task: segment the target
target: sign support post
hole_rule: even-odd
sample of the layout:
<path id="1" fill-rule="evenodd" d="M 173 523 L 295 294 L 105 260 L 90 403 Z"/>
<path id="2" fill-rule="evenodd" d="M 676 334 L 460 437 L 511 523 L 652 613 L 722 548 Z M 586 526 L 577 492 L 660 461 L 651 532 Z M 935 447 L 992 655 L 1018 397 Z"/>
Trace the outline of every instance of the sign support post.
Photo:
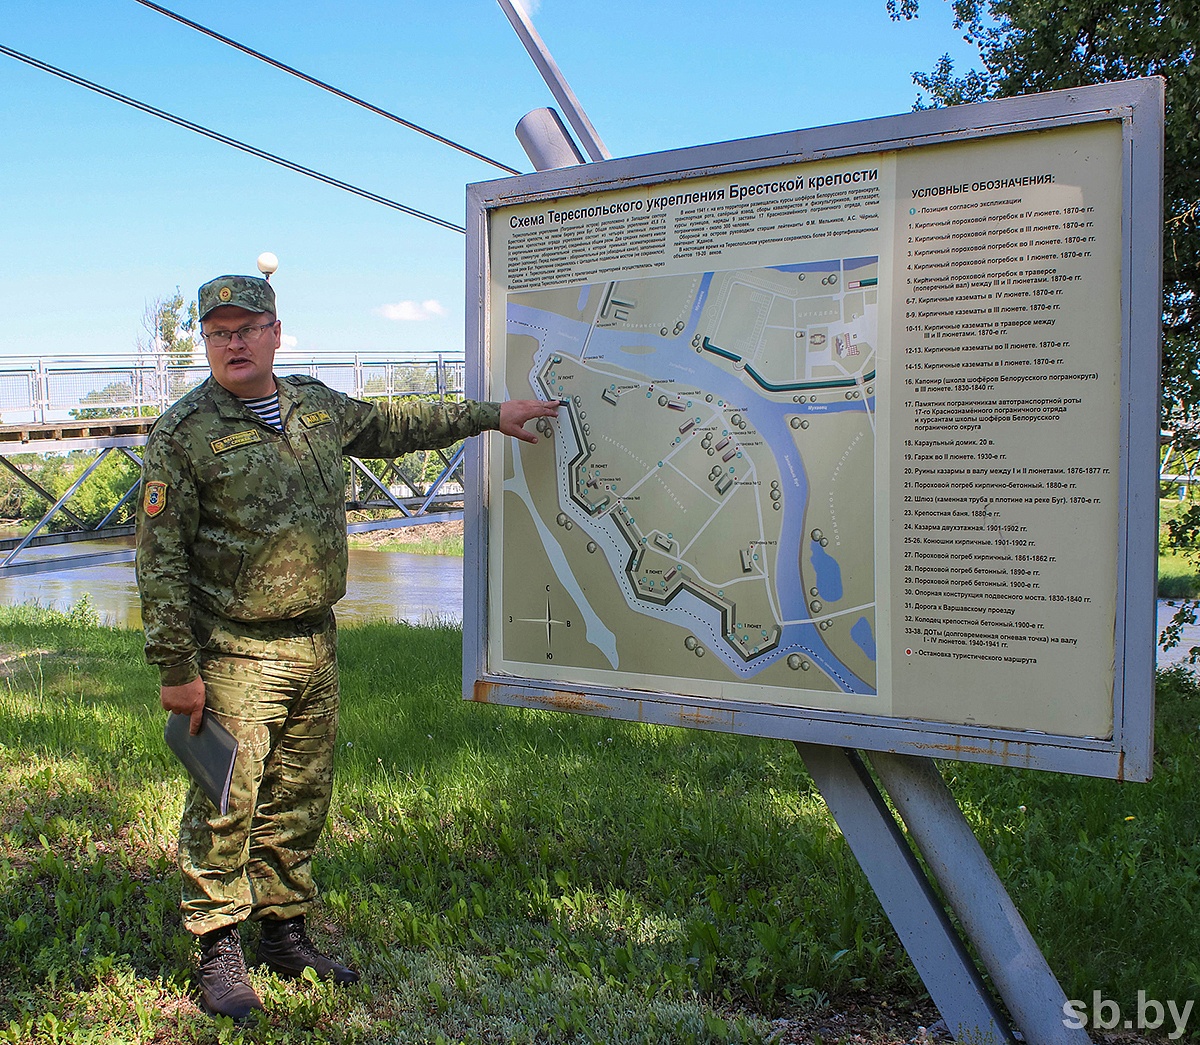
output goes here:
<path id="1" fill-rule="evenodd" d="M 922 979 L 946 1024 L 958 1041 L 1013 1041 L 977 970 L 859 753 L 853 750 L 796 742 L 795 746 Z M 1031 1041 L 1053 1040 L 1033 1037 Z"/>
<path id="2" fill-rule="evenodd" d="M 611 155 L 595 129 L 525 11 L 512 0 L 497 0 L 501 7 L 556 100 L 561 106 L 592 160 L 609 159 Z M 550 135 L 546 140 L 557 146 L 562 140 Z M 569 148 L 574 149 L 573 142 Z"/>
<path id="3" fill-rule="evenodd" d="M 1049 966 L 944 781 L 932 759 L 877 751 L 869 758 L 922 856 L 1027 1042 L 1048 1043 L 1088 1042 L 1084 1029 L 1069 1030 L 1063 1023 L 1067 1000 Z"/>

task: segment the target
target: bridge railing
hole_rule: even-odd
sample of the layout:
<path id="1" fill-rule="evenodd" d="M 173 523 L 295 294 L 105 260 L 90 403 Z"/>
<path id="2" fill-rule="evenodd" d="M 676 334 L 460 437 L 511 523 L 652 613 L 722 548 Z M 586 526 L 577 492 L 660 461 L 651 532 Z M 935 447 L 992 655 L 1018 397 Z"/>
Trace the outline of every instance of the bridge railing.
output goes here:
<path id="1" fill-rule="evenodd" d="M 157 414 L 208 376 L 208 366 L 195 363 L 184 365 L 170 355 L 149 353 L 125 359 L 110 357 L 93 359 L 41 357 L 19 357 L 0 360 L 0 424 L 44 424 L 75 419 L 137 417 Z M 465 364 L 462 357 L 431 356 L 400 358 L 354 353 L 292 354 L 282 349 L 276 356 L 275 369 L 280 375 L 305 374 L 319 378 L 331 387 L 360 398 L 390 398 L 412 394 L 461 395 L 465 384 Z"/>

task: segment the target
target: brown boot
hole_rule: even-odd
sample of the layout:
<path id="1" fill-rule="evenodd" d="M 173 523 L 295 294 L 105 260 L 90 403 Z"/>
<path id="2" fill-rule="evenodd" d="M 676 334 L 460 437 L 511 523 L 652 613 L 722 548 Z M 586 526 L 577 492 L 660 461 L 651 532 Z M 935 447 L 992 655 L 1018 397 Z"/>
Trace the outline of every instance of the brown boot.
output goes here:
<path id="1" fill-rule="evenodd" d="M 335 984 L 353 984 L 359 981 L 359 974 L 354 970 L 319 952 L 306 934 L 304 915 L 285 920 L 268 918 L 261 921 L 262 931 L 256 957 L 258 963 L 263 964 L 279 975 L 288 978 L 299 977 L 306 967 L 312 967 L 320 979 L 332 979 Z"/>
<path id="2" fill-rule="evenodd" d="M 236 1021 L 243 1021 L 254 1012 L 264 1008 L 250 982 L 236 924 L 210 931 L 200 937 L 201 954 L 198 966 L 198 976 L 204 1009 L 211 1015 L 225 1015 Z"/>

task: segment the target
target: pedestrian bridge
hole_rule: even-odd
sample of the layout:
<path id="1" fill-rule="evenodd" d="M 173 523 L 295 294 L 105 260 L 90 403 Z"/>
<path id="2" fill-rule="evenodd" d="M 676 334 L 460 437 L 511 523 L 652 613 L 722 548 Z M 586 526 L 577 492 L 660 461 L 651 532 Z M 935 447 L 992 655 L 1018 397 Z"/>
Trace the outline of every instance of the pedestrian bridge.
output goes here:
<path id="1" fill-rule="evenodd" d="M 162 354 L 144 353 L 126 358 L 10 358 L 0 362 L 0 483 L 17 484 L 25 497 L 43 501 L 46 510 L 26 535 L 0 539 L 0 577 L 67 569 L 132 560 L 132 548 L 87 552 L 86 541 L 132 536 L 142 448 L 156 415 L 208 376 L 208 367 Z M 462 447 L 378 462 L 347 458 L 347 509 L 363 515 L 347 527 L 352 532 L 463 518 Z M 407 396 L 456 399 L 463 397 L 465 359 L 442 356 L 386 358 L 356 354 L 298 355 L 280 351 L 274 366 L 279 375 L 306 374 L 356 398 L 389 399 Z M 77 502 L 106 460 L 114 455 L 131 464 L 129 481 L 96 518 L 94 506 L 86 517 Z M 65 491 L 50 490 L 37 479 L 38 455 L 80 452 L 79 472 Z M 80 545 L 78 552 L 46 554 L 37 550 L 62 544 Z"/>

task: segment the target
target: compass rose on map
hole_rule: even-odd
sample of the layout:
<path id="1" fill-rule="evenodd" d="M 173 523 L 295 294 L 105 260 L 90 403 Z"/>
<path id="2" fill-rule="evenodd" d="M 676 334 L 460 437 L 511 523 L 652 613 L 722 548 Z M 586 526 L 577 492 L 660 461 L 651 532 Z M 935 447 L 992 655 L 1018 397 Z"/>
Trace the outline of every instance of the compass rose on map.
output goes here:
<path id="1" fill-rule="evenodd" d="M 570 619 L 557 619 L 553 615 L 550 599 L 546 598 L 544 617 L 508 617 L 510 623 L 526 623 L 543 625 L 545 629 L 546 649 L 546 660 L 553 660 L 553 628 L 556 624 L 570 629 L 571 625 Z"/>

